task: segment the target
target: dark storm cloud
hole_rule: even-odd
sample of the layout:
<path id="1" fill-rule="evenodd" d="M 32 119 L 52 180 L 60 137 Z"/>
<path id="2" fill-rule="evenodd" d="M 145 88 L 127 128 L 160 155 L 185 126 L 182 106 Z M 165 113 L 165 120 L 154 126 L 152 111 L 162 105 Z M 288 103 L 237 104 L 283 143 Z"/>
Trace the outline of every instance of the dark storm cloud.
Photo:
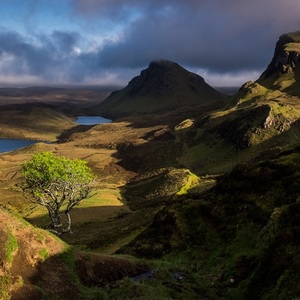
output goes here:
<path id="1" fill-rule="evenodd" d="M 173 60 L 186 65 L 210 69 L 217 72 L 232 72 L 240 70 L 252 70 L 264 68 L 271 58 L 273 53 L 276 40 L 283 33 L 300 29 L 300 5 L 298 0 L 289 0 L 285 1 L 279 0 L 226 0 L 222 1 L 216 0 L 188 1 L 172 0 L 155 0 L 144 2 L 136 0 L 87 0 L 74 0 L 75 7 L 78 12 L 90 16 L 90 14 L 113 18 L 121 16 L 121 12 L 130 14 L 130 11 L 139 10 L 140 14 L 139 18 L 130 24 L 125 33 L 125 39 L 121 42 L 108 45 L 99 54 L 99 58 L 103 66 L 108 67 L 112 66 L 135 67 L 143 66 L 153 59 L 163 58 Z"/>

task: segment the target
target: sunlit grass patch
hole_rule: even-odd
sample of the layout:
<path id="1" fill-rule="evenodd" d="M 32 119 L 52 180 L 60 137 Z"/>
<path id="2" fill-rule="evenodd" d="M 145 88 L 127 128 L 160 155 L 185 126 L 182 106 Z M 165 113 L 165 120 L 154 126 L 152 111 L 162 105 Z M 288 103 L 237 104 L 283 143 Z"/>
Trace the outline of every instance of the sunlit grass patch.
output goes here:
<path id="1" fill-rule="evenodd" d="M 188 172 L 189 177 L 188 175 L 186 182 L 176 194 L 176 195 L 180 196 L 181 195 L 187 194 L 190 189 L 198 185 L 199 181 L 199 177 L 189 171 Z"/>
<path id="2" fill-rule="evenodd" d="M 122 204 L 120 192 L 118 189 L 98 189 L 100 190 L 93 191 L 91 196 L 88 198 L 83 200 L 78 206 L 78 208 L 82 207 L 101 206 L 123 206 L 124 204 L 123 202 Z"/>
<path id="3" fill-rule="evenodd" d="M 18 242 L 16 238 L 10 229 L 9 231 L 8 229 L 7 236 L 7 240 L 5 244 L 6 262 L 6 263 L 9 267 L 12 263 L 13 262 L 13 258 L 15 254 L 18 249 Z"/>
<path id="4" fill-rule="evenodd" d="M 83 200 L 76 206 L 72 209 L 70 213 L 72 217 L 72 223 L 82 223 L 94 221 L 102 221 L 108 218 L 113 216 L 122 211 L 127 210 L 127 206 L 123 200 L 119 189 L 117 188 L 112 189 L 109 188 L 99 189 L 92 192 L 91 196 Z M 26 217 L 29 221 L 36 225 L 40 227 L 44 227 L 50 223 L 50 219 L 48 215 L 47 210 L 43 206 L 35 205 L 30 212 Z M 62 213 L 66 207 L 66 204 L 62 206 Z"/>
<path id="5" fill-rule="evenodd" d="M 194 121 L 193 119 L 187 119 L 183 121 L 182 122 L 175 126 L 175 131 L 178 131 L 190 128 L 192 125 L 193 127 Z"/>

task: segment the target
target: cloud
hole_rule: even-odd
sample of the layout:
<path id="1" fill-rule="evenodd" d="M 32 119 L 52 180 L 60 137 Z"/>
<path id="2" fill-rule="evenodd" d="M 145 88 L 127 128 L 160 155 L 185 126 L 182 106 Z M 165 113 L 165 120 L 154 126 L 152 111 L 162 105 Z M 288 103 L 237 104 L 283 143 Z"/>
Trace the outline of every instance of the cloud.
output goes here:
<path id="1" fill-rule="evenodd" d="M 43 78 L 51 79 L 57 76 L 65 70 L 72 64 L 73 57 L 70 54 L 73 50 L 79 38 L 78 33 L 64 32 L 54 32 L 51 36 L 40 35 L 33 38 L 27 38 L 15 32 L 5 31 L 0 31 L 0 64 L 2 67 L 0 71 L 2 74 L 13 75 L 40 76 Z"/>
<path id="2" fill-rule="evenodd" d="M 227 84 L 231 77 L 235 82 L 242 81 L 248 74 L 252 77 L 266 68 L 272 57 L 276 41 L 281 34 L 300 29 L 300 6 L 297 0 L 254 0 L 250 1 L 232 0 L 151 0 L 147 1 L 133 0 L 69 0 L 64 3 L 64 8 L 60 11 L 60 1 L 52 0 L 51 5 L 52 12 L 59 12 L 64 16 L 66 23 L 54 26 L 45 32 L 39 27 L 35 30 L 32 22 L 31 30 L 26 34 L 3 29 L 0 32 L 0 76 L 24 78 L 38 78 L 47 82 L 68 82 L 72 83 L 107 82 L 114 80 L 119 83 L 126 83 L 148 65 L 151 60 L 166 59 L 172 60 L 191 70 L 199 70 L 201 76 L 208 76 L 210 82 Z M 44 12 L 50 26 L 49 15 L 42 10 L 44 2 L 29 0 L 32 8 L 29 20 L 42 20 L 36 15 Z M 66 10 L 66 4 L 72 5 Z"/>
<path id="3" fill-rule="evenodd" d="M 26 37 L 15 32 L 2 30 L 0 33 L 0 83 L 2 86 L 6 84 L 10 85 L 14 82 L 19 86 L 32 84 L 58 84 L 62 85 L 78 83 L 83 84 L 116 85 L 125 85 L 129 76 L 134 76 L 134 72 L 121 70 L 117 68 L 104 69 L 97 61 L 98 59 L 97 52 L 83 52 L 79 47 L 80 43 L 83 38 L 77 33 L 71 32 L 62 32 L 56 31 L 49 35 L 38 35 L 33 38 Z M 126 74 L 124 79 L 122 75 Z"/>
<path id="4" fill-rule="evenodd" d="M 217 87 L 225 87 L 223 86 L 232 87 L 238 87 L 250 80 L 254 81 L 258 79 L 261 74 L 263 70 L 253 71 L 243 71 L 227 73 L 216 73 L 209 71 L 206 69 L 197 69 L 191 68 L 190 71 L 202 76 L 209 85 Z"/>

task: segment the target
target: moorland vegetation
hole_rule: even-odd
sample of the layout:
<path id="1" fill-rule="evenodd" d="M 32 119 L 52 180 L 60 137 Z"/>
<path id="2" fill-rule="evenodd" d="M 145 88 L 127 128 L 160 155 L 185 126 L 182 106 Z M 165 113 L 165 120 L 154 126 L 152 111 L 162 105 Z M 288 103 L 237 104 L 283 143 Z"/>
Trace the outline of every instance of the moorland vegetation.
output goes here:
<path id="1" fill-rule="evenodd" d="M 166 61 L 154 61 L 123 89 L 113 93 L 103 101 L 87 100 L 98 92 L 80 91 L 81 105 L 74 91 L 55 90 L 58 102 L 28 103 L 28 94 L 14 95 L 14 105 L 2 102 L 0 114 L 14 117 L 12 122 L 7 118 L 1 119 L 0 130 L 3 137 L 8 135 L 57 142 L 53 143 L 40 143 L 0 155 L 0 215 L 1 219 L 0 232 L 0 299 L 255 299 L 298 299 L 300 295 L 300 201 L 300 105 L 300 63 L 299 54 L 300 32 L 281 35 L 276 45 L 272 61 L 258 80 L 245 83 L 233 96 L 229 97 L 209 87 L 201 77 L 191 73 L 174 63 Z M 50 222 L 47 209 L 26 199 L 23 193 L 24 179 L 21 170 L 41 155 L 50 160 L 58 158 L 84 161 L 95 176 L 92 195 L 72 208 L 72 234 L 64 234 L 60 238 L 42 229 Z M 72 120 L 79 114 L 96 114 L 112 118 L 114 122 L 92 126 L 76 126 Z M 51 98 L 52 90 L 42 95 L 44 100 Z M 42 196 L 43 188 L 32 196 Z M 22 171 L 26 179 L 26 167 Z"/>

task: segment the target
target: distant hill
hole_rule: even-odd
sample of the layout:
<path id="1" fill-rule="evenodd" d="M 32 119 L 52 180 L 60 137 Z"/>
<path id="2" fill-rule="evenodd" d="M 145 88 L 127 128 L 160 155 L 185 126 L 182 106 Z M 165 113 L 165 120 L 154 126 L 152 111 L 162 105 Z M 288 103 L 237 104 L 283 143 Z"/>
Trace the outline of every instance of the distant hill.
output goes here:
<path id="1" fill-rule="evenodd" d="M 42 103 L 29 103 L 27 104 L 14 104 L 1 106 L 0 115 L 0 136 L 3 138 L 20 138 L 53 141 L 55 141 L 62 131 L 74 127 L 73 117 L 57 110 L 55 106 Z"/>
<path id="2" fill-rule="evenodd" d="M 181 107 L 195 105 L 202 107 L 217 107 L 226 99 L 225 95 L 217 91 L 207 84 L 201 76 L 188 71 L 176 63 L 169 61 L 161 60 L 163 61 L 154 61 L 149 64 L 148 68 L 142 71 L 140 75 L 132 79 L 124 89 L 114 92 L 103 102 L 94 107 L 95 110 L 105 116 L 116 116 L 148 113 L 163 112 L 174 110 Z"/>

